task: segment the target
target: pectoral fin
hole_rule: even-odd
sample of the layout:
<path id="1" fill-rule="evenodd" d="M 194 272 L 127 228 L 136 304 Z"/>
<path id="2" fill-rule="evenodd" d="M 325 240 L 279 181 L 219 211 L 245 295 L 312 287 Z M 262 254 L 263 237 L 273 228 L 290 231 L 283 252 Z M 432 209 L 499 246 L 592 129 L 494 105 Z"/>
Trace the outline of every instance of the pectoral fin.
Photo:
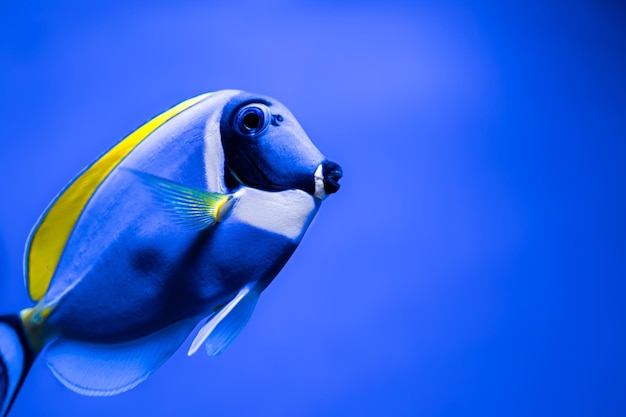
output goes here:
<path id="1" fill-rule="evenodd" d="M 193 342 L 188 352 L 189 357 L 195 353 L 204 342 L 208 356 L 216 356 L 226 349 L 229 345 L 236 337 L 247 323 L 254 309 L 260 294 L 254 290 L 255 283 L 250 283 L 242 288 L 236 296 L 225 306 L 215 314 L 209 318 L 209 321 L 201 328 Z"/>
<path id="2" fill-rule="evenodd" d="M 139 178 L 151 191 L 156 201 L 163 209 L 172 214 L 174 219 L 194 229 L 200 230 L 208 227 L 221 220 L 228 211 L 232 205 L 232 196 L 227 194 L 220 194 L 188 187 L 153 175 L 133 170 L 127 170 Z"/>

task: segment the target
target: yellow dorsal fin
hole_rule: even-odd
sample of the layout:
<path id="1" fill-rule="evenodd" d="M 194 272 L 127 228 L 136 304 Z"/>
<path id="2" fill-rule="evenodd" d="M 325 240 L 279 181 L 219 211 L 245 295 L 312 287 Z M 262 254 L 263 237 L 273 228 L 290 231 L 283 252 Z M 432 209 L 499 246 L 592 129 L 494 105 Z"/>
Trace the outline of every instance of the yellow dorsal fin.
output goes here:
<path id="1" fill-rule="evenodd" d="M 47 291 L 68 239 L 78 219 L 86 205 L 97 188 L 110 173 L 132 150 L 157 128 L 176 115 L 207 97 L 207 93 L 185 101 L 162 113 L 143 125 L 117 144 L 87 168 L 71 183 L 61 192 L 43 215 L 31 233 L 25 257 L 25 270 L 29 294 L 33 301 L 40 301 Z"/>

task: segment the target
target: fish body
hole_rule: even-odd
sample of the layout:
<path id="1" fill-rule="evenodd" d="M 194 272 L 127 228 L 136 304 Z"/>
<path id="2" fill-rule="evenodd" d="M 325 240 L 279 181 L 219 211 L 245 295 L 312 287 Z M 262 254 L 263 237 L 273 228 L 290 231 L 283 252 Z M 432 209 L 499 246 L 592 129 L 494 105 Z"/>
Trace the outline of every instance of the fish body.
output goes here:
<path id="1" fill-rule="evenodd" d="M 58 267 L 68 275 L 78 277 L 71 285 L 58 288 L 51 286 L 49 294 L 43 299 L 39 308 L 44 310 L 49 306 L 55 306 L 46 321 L 43 339 L 47 340 L 59 333 L 77 340 L 90 341 L 119 342 L 152 333 L 165 326 L 189 317 L 206 316 L 219 306 L 227 303 L 247 283 L 256 282 L 259 291 L 263 290 L 281 269 L 293 252 L 320 204 L 302 191 L 267 192 L 244 188 L 235 193 L 232 207 L 224 220 L 216 227 L 199 232 L 177 223 L 167 213 L 158 210 L 143 212 L 139 219 L 131 215 L 126 224 L 118 225 L 119 229 L 85 227 L 84 233 L 92 240 L 116 238 L 98 254 L 84 248 L 79 234 L 67 244 L 68 258 L 63 258 Z M 300 219 L 290 219 L 289 224 L 299 223 L 288 237 L 275 230 L 263 229 L 262 219 L 254 218 L 255 212 L 269 209 L 278 216 L 299 215 Z M 122 203 L 108 209 L 113 214 L 133 213 Z M 136 189 L 134 195 L 149 194 L 140 183 L 128 189 Z M 84 221 L 94 224 L 88 215 Z M 108 204 L 104 204 L 102 209 L 107 211 Z M 147 201 L 151 195 L 143 195 Z"/>
<path id="2" fill-rule="evenodd" d="M 46 362 L 56 377 L 70 389 L 89 395 L 111 395 L 131 389 L 157 369 L 182 344 L 199 322 L 204 322 L 189 351 L 191 355 L 203 345 L 210 356 L 220 354 L 246 324 L 262 291 L 268 286 L 293 253 L 327 194 L 337 191 L 342 168 L 324 158 L 286 107 L 273 99 L 236 90 L 225 90 L 195 97 L 157 116 L 105 153 L 68 185 L 48 207 L 31 233 L 25 257 L 27 287 L 35 305 L 22 311 L 18 322 L 11 316 L 0 321 L 0 416 L 7 412 L 34 357 L 45 347 Z"/>

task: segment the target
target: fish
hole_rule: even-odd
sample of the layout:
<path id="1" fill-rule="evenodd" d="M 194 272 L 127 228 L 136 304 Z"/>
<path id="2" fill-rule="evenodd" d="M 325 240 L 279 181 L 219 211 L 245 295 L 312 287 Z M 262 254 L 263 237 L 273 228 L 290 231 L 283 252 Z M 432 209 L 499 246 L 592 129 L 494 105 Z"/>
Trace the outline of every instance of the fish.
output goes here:
<path id="1" fill-rule="evenodd" d="M 326 197 L 338 191 L 344 171 L 338 164 L 327 159 L 312 142 L 288 108 L 271 97 L 235 90 L 223 90 L 195 96 L 156 116 L 120 141 L 87 167 L 63 189 L 41 215 L 28 238 L 24 258 L 25 283 L 33 305 L 15 313 L 0 316 L 0 416 L 7 415 L 35 359 L 41 354 L 55 377 L 70 390 L 89 396 L 108 396 L 128 391 L 146 379 L 183 345 L 186 339 L 198 328 L 187 353 L 191 356 L 203 347 L 209 357 L 221 354 L 246 325 L 263 290 L 270 284 L 290 258 Z"/>

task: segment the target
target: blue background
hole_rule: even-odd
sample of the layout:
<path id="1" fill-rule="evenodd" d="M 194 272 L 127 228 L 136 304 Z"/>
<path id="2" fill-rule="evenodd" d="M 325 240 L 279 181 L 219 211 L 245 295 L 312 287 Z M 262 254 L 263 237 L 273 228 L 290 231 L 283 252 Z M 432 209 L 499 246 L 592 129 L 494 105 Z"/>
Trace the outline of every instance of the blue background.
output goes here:
<path id="1" fill-rule="evenodd" d="M 22 281 L 21 258 L 28 231 L 53 196 L 84 166 L 133 129 L 167 107 L 198 93 L 226 88 L 238 88 L 274 96 L 291 108 L 320 150 L 345 168 L 340 192 L 328 199 L 292 260 L 264 294 L 248 327 L 220 358 L 188 357 L 181 350 L 144 385 L 111 399 L 82 397 L 62 387 L 39 359 L 13 409 L 12 416 L 210 415 L 215 416 L 529 416 L 626 416 L 626 172 L 626 13 L 618 1 L 525 2 L 275 1 L 4 1 L 0 3 L 0 186 L 0 309 L 6 313 L 29 305 Z"/>

